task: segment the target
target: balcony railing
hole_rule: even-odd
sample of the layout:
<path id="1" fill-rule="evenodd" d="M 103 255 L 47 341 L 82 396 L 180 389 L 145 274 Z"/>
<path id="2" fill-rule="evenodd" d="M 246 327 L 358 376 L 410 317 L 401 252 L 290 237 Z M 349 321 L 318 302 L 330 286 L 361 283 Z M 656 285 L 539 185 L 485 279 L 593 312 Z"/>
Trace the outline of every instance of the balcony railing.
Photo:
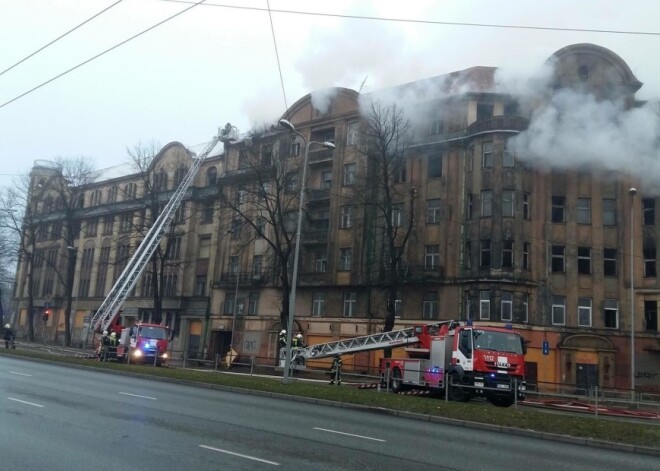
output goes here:
<path id="1" fill-rule="evenodd" d="M 408 265 L 400 268 L 398 272 L 398 280 L 404 282 L 416 283 L 420 282 L 440 280 L 444 278 L 444 267 L 438 266 L 428 267 L 423 265 L 417 266 L 412 266 Z M 390 270 L 386 268 L 380 268 L 378 281 L 385 282 L 394 281 L 396 278 Z"/>
<path id="2" fill-rule="evenodd" d="M 334 283 L 333 274 L 328 272 L 305 272 L 305 273 L 299 273 L 298 284 L 306 286 L 320 285 L 324 285 Z"/>
<path id="3" fill-rule="evenodd" d="M 529 121 L 525 118 L 514 116 L 505 116 L 495 116 L 488 119 L 474 122 L 468 128 L 468 135 L 472 135 L 488 131 L 510 130 L 521 131 L 527 129 Z"/>
<path id="4" fill-rule="evenodd" d="M 319 202 L 331 199 L 330 198 L 330 189 L 307 189 L 307 198 L 309 202 Z"/>
<path id="5" fill-rule="evenodd" d="M 260 271 L 237 272 L 239 273 L 226 272 L 222 273 L 216 283 L 217 287 L 224 287 L 235 286 L 237 282 L 237 276 L 239 286 L 256 286 L 264 284 L 272 280 L 272 270 L 262 270 Z"/>
<path id="6" fill-rule="evenodd" d="M 334 154 L 334 149 L 324 148 L 318 149 L 309 149 L 308 162 L 311 163 L 316 163 L 328 161 L 332 161 Z"/>

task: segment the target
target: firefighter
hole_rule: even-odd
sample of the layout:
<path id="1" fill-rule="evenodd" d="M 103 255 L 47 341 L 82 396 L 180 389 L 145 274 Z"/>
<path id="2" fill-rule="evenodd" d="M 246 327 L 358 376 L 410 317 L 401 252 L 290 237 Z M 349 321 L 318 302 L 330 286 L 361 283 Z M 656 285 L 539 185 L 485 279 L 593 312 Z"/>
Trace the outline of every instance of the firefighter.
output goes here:
<path id="1" fill-rule="evenodd" d="M 281 330 L 280 334 L 279 335 L 279 344 L 280 348 L 285 348 L 287 343 L 287 339 L 286 330 Z"/>
<path id="2" fill-rule="evenodd" d="M 112 360 L 116 360 L 118 342 L 117 335 L 115 332 L 111 332 L 108 347 L 108 359 Z"/>
<path id="3" fill-rule="evenodd" d="M 341 377 L 342 361 L 339 355 L 336 355 L 333 359 L 329 373 L 331 377 L 330 381 L 330 385 L 334 384 L 336 380 L 337 385 L 341 385 Z"/>
<path id="4" fill-rule="evenodd" d="M 100 346 L 99 344 L 99 348 L 98 355 L 99 361 L 107 361 L 108 349 L 110 341 L 110 340 L 108 336 L 108 331 L 106 330 L 107 331 L 103 331 Z"/>
<path id="5" fill-rule="evenodd" d="M 303 339 L 303 335 L 300 333 L 296 335 L 296 347 L 299 348 L 304 348 L 305 346 Z"/>
<path id="6" fill-rule="evenodd" d="M 5 342 L 5 347 L 6 349 L 10 348 L 11 344 L 11 348 L 15 349 L 15 345 L 14 340 L 15 336 L 10 324 L 8 322 L 4 327 L 3 338 Z"/>

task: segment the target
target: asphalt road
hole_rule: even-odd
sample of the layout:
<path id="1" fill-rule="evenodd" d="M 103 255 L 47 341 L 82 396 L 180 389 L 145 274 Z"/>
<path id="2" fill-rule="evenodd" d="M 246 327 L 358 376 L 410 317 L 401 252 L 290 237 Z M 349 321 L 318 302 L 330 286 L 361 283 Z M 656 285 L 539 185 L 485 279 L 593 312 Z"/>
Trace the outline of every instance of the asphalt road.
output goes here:
<path id="1" fill-rule="evenodd" d="M 2 470 L 178 470 L 182 471 L 288 469 L 320 471 L 331 470 L 525 470 L 656 470 L 660 468 L 660 459 L 652 456 L 605 450 L 520 436 L 418 421 L 351 409 L 227 392 L 43 363 L 3 356 L 0 360 L 0 461 Z"/>

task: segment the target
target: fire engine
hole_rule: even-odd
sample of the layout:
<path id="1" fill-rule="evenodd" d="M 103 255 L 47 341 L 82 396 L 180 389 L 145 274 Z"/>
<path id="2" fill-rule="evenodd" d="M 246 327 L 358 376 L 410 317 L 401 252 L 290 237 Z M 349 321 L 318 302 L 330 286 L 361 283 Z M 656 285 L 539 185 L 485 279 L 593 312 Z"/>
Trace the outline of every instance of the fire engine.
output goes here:
<path id="1" fill-rule="evenodd" d="M 397 358 L 382 358 L 379 365 L 382 384 L 397 392 L 409 387 L 428 389 L 432 392 L 446 392 L 451 400 L 467 401 L 476 396 L 484 397 L 496 406 L 507 407 L 513 404 L 516 398 L 523 399 L 526 391 L 524 355 L 526 351 L 523 338 L 510 327 L 477 326 L 470 321 L 447 321 L 432 324 L 418 325 L 405 329 L 310 346 L 292 352 L 292 362 L 296 364 L 312 358 L 320 358 L 371 350 L 404 347 L 405 357 Z"/>
<path id="2" fill-rule="evenodd" d="M 134 363 L 138 362 L 151 364 L 160 365 L 167 361 L 168 357 L 167 351 L 169 336 L 169 328 L 159 324 L 139 323 L 131 327 L 122 329 L 121 335 L 116 355 L 118 361 Z"/>

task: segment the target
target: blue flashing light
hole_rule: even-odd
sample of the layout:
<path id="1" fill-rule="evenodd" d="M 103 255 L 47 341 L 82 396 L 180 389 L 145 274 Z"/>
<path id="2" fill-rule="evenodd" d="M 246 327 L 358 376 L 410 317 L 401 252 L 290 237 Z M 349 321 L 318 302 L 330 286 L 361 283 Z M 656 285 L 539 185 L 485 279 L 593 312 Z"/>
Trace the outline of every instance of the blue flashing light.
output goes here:
<path id="1" fill-rule="evenodd" d="M 510 330 L 514 329 L 513 328 L 512 324 L 508 323 L 505 326 L 506 329 Z"/>
<path id="2" fill-rule="evenodd" d="M 491 378 L 494 378 L 496 376 L 495 373 L 490 373 Z"/>
<path id="3" fill-rule="evenodd" d="M 467 319 L 467 324 L 468 326 L 472 326 L 473 324 L 473 320 L 471 319 Z"/>

